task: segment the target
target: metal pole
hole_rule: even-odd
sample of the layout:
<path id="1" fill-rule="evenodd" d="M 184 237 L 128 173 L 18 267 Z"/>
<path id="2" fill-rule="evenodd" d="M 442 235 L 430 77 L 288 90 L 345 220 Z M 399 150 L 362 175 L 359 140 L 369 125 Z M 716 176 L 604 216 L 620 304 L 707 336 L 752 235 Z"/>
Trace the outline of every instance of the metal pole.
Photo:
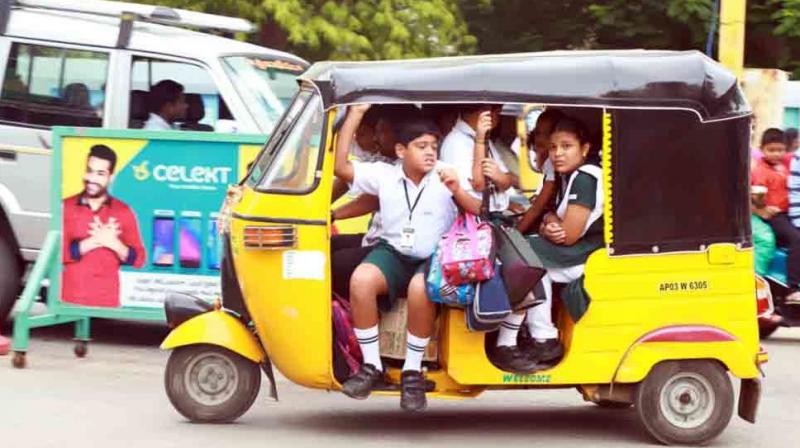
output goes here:
<path id="1" fill-rule="evenodd" d="M 730 70 L 741 80 L 744 63 L 746 7 L 746 0 L 722 0 L 721 4 L 720 17 L 719 44 L 718 50 L 720 63 Z"/>

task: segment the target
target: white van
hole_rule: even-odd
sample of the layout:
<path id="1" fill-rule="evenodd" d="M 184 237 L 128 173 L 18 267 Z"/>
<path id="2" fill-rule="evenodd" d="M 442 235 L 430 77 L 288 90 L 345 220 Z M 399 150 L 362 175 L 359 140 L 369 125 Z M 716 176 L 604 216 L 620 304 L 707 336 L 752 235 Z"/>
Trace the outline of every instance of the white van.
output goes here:
<path id="1" fill-rule="evenodd" d="M 59 125 L 122 129 L 140 129 L 148 117 L 146 100 L 149 89 L 161 80 L 170 79 L 183 85 L 189 107 L 180 128 L 209 131 L 269 134 L 297 89 L 295 77 L 308 66 L 306 61 L 290 54 L 186 28 L 232 34 L 252 31 L 255 27 L 245 20 L 149 5 L 89 0 L 0 0 L 0 171 L 0 323 L 4 320 L 19 291 L 26 262 L 35 260 L 49 224 L 50 159 L 51 127 Z"/>

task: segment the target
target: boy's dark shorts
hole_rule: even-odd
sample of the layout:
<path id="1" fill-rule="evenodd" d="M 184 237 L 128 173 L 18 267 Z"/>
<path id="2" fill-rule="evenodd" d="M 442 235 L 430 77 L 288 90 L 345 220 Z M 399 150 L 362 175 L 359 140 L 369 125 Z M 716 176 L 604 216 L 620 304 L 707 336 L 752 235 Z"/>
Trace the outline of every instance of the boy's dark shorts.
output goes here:
<path id="1" fill-rule="evenodd" d="M 380 310 L 384 312 L 390 311 L 395 305 L 398 298 L 406 296 L 408 286 L 413 276 L 417 273 L 424 273 L 426 259 L 418 259 L 401 254 L 393 247 L 384 241 L 382 239 L 372 250 L 362 262 L 367 263 L 377 266 L 383 275 L 388 285 L 388 295 L 378 297 L 378 305 Z"/>

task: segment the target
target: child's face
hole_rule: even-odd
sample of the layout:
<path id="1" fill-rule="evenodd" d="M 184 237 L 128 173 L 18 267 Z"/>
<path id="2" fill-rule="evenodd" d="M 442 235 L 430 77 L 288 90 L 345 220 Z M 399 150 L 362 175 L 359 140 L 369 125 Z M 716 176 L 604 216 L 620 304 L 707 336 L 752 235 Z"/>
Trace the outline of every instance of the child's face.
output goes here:
<path id="1" fill-rule="evenodd" d="M 558 131 L 551 135 L 549 152 L 549 156 L 553 164 L 555 171 L 559 173 L 570 173 L 585 163 L 585 160 L 590 147 L 589 143 L 581 144 L 576 135 L 570 132 Z"/>
<path id="2" fill-rule="evenodd" d="M 782 162 L 783 159 L 786 152 L 786 147 L 785 143 L 776 142 L 774 143 L 769 143 L 762 146 L 761 149 L 763 156 L 764 160 L 769 164 L 774 165 Z"/>
<path id="3" fill-rule="evenodd" d="M 438 138 L 430 134 L 424 134 L 411 141 L 406 146 L 398 143 L 396 147 L 398 157 L 403 160 L 403 166 L 408 171 L 425 174 L 431 171 L 435 166 L 437 160 L 438 144 Z"/>
<path id="4" fill-rule="evenodd" d="M 394 158 L 395 156 L 395 138 L 390 123 L 384 119 L 379 119 L 375 127 L 375 132 L 374 134 L 376 143 L 381 154 L 387 157 Z"/>
<path id="5" fill-rule="evenodd" d="M 372 153 L 376 152 L 377 146 L 375 131 L 373 127 L 362 123 L 357 129 L 355 137 L 356 141 L 361 148 L 365 151 Z"/>
<path id="6" fill-rule="evenodd" d="M 548 152 L 550 145 L 550 139 L 553 126 L 554 123 L 547 119 L 539 118 L 537 121 L 533 132 L 534 136 L 534 146 L 538 154 L 541 151 L 543 155 Z"/>

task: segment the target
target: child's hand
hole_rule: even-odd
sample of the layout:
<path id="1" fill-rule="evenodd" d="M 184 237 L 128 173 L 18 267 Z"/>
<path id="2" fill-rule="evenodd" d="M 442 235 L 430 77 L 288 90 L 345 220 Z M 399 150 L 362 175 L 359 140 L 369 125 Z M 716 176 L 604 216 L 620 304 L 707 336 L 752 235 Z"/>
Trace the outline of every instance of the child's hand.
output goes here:
<path id="1" fill-rule="evenodd" d="M 765 212 L 766 219 L 771 219 L 777 214 L 781 212 L 782 211 L 778 208 L 773 206 L 766 206 L 764 209 L 764 214 Z"/>
<path id="2" fill-rule="evenodd" d="M 438 172 L 441 181 L 452 193 L 456 193 L 460 187 L 458 175 L 454 169 L 450 168 L 443 168 L 438 170 Z"/>
<path id="3" fill-rule="evenodd" d="M 349 111 L 353 113 L 358 114 L 363 116 L 370 108 L 372 104 L 356 104 L 349 106 Z"/>
<path id="4" fill-rule="evenodd" d="M 556 244 L 563 244 L 566 240 L 566 233 L 564 229 L 557 223 L 552 222 L 545 225 L 543 230 L 543 234 L 545 238 Z"/>
<path id="5" fill-rule="evenodd" d="M 552 223 L 560 223 L 560 221 L 557 216 L 557 215 L 551 212 L 549 212 L 544 215 L 543 220 L 542 220 L 545 225 Z"/>
<path id="6" fill-rule="evenodd" d="M 479 116 L 476 128 L 476 135 L 479 140 L 484 140 L 489 131 L 493 128 L 493 125 L 491 115 L 491 111 L 483 111 Z"/>
<path id="7" fill-rule="evenodd" d="M 482 172 L 484 176 L 490 179 L 495 182 L 498 182 L 502 174 L 496 161 L 489 158 L 486 158 L 481 161 Z"/>

